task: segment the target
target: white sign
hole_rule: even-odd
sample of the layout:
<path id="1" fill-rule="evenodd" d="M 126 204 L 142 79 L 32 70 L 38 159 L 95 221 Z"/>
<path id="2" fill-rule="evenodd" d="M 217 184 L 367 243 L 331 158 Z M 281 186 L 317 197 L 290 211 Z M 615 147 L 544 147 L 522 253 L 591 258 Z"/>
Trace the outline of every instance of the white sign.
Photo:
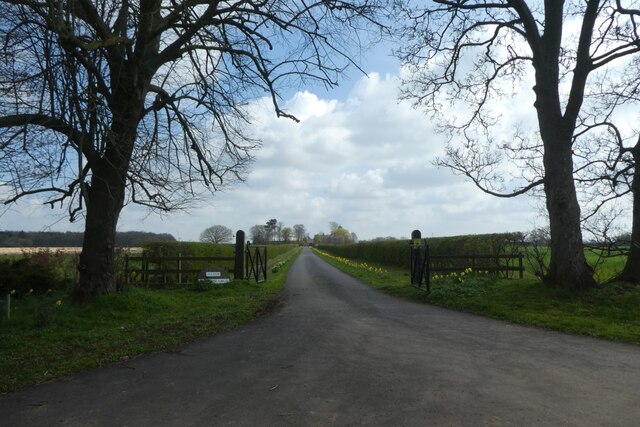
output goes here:
<path id="1" fill-rule="evenodd" d="M 200 272 L 198 282 L 205 282 L 213 284 L 226 284 L 230 283 L 230 279 L 228 273 L 222 267 L 210 266 Z"/>

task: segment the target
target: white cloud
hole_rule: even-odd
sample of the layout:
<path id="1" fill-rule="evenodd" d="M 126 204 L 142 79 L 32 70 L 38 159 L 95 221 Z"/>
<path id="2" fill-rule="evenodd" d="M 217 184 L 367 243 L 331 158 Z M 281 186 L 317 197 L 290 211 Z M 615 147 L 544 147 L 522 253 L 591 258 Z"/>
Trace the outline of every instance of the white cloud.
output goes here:
<path id="1" fill-rule="evenodd" d="M 360 79 L 344 101 L 325 100 L 309 92 L 298 93 L 285 106 L 302 121 L 297 124 L 285 119 L 276 119 L 271 111 L 261 110 L 259 124 L 256 131 L 263 140 L 264 148 L 257 154 L 254 170 L 245 184 L 217 198 L 217 205 L 238 205 L 232 217 L 245 217 L 246 221 L 238 226 L 246 230 L 256 223 L 261 224 L 274 217 L 288 225 L 303 223 L 312 234 L 321 231 L 327 232 L 329 221 L 335 221 L 364 238 L 392 235 L 399 237 L 408 235 L 413 228 L 423 228 L 426 235 L 444 235 L 530 229 L 533 210 L 522 200 L 501 200 L 485 195 L 461 178 L 452 175 L 448 170 L 438 169 L 431 164 L 434 156 L 442 153 L 443 141 L 422 113 L 397 100 L 397 78 L 372 73 L 369 78 Z M 509 215 L 510 209 L 519 211 L 517 215 Z M 209 223 L 201 223 L 201 229 Z"/>
<path id="2" fill-rule="evenodd" d="M 209 198 L 204 206 L 190 211 L 158 216 L 135 206 L 125 206 L 118 229 L 168 232 L 182 240 L 196 240 L 203 229 L 214 224 L 223 224 L 235 230 L 248 230 L 274 217 L 289 227 L 301 222 L 311 234 L 328 231 L 330 221 L 335 221 L 364 239 L 380 236 L 408 236 L 413 229 L 420 228 L 425 236 L 434 236 L 530 229 L 534 215 L 527 199 L 503 200 L 487 196 L 461 178 L 430 164 L 435 156 L 442 153 L 444 143 L 424 114 L 397 100 L 397 80 L 395 76 L 372 73 L 356 82 L 344 100 L 324 99 L 309 91 L 299 92 L 284 104 L 285 109 L 300 119 L 300 123 L 276 117 L 268 100 L 259 100 L 250 107 L 254 119 L 253 133 L 262 140 L 263 148 L 255 153 L 256 160 L 246 182 Z M 16 216 L 2 217 L 2 229 L 43 229 L 41 218 L 36 215 L 19 223 Z M 26 213 L 26 204 L 19 204 L 19 213 Z M 59 222 L 53 229 L 64 229 Z"/>
<path id="3" fill-rule="evenodd" d="M 0 230 L 25 231 L 57 231 L 61 230 L 76 231 L 83 231 L 83 222 L 81 218 L 73 223 L 69 222 L 66 209 L 52 208 L 48 205 L 44 204 L 45 200 L 35 197 L 29 198 L 22 199 L 17 203 L 3 206 L 0 212 Z"/>

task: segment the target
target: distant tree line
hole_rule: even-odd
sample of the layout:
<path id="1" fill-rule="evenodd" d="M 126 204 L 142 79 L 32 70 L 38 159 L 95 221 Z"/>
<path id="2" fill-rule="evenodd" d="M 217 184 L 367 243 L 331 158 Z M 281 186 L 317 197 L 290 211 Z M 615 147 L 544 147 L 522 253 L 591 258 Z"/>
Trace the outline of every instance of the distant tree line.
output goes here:
<path id="1" fill-rule="evenodd" d="M 0 247 L 78 247 L 82 246 L 84 232 L 44 232 L 22 231 L 0 231 Z M 156 233 L 135 231 L 128 231 L 126 232 L 117 232 L 115 240 L 116 246 L 123 247 L 129 247 L 138 246 L 144 242 L 171 241 L 177 240 L 171 234 L 165 233 L 160 234 Z"/>
<path id="2" fill-rule="evenodd" d="M 295 224 L 293 228 L 285 226 L 283 222 L 276 219 L 270 219 L 263 225 L 255 225 L 250 229 L 249 233 L 251 240 L 254 244 L 286 244 L 291 243 L 306 244 L 309 240 L 309 236 L 304 225 L 302 224 Z"/>
<path id="3" fill-rule="evenodd" d="M 356 234 L 348 230 L 337 223 L 332 221 L 330 224 L 330 233 L 326 234 L 321 232 L 315 235 L 313 239 L 314 244 L 317 245 L 327 244 L 334 245 L 344 245 L 356 243 L 358 242 L 358 238 Z"/>
<path id="4" fill-rule="evenodd" d="M 296 224 L 291 227 L 286 226 L 282 221 L 273 218 L 268 220 L 265 224 L 258 224 L 251 227 L 248 236 L 253 244 L 286 244 L 290 243 L 305 244 L 350 244 L 358 242 L 358 238 L 356 234 L 346 229 L 336 222 L 330 222 L 330 234 L 320 233 L 316 234 L 312 240 L 304 224 Z M 220 225 L 207 228 L 201 235 L 200 241 L 214 242 L 213 229 L 225 231 L 224 229 L 230 230 Z"/>

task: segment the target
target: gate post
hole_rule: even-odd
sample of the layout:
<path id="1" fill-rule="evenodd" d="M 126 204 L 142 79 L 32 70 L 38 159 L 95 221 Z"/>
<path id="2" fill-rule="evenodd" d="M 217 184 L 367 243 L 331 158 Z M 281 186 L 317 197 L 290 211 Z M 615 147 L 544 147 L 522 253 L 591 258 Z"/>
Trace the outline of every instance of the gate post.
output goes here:
<path id="1" fill-rule="evenodd" d="M 413 230 L 411 234 L 410 249 L 410 257 L 411 267 L 410 271 L 411 283 L 413 285 L 421 286 L 422 282 L 422 273 L 423 275 L 422 265 L 421 261 L 422 261 L 421 247 L 422 243 L 421 236 L 421 232 L 418 230 Z"/>
<path id="2" fill-rule="evenodd" d="M 235 254 L 234 275 L 234 279 L 241 279 L 241 280 L 245 278 L 245 242 L 245 232 L 242 230 L 238 230 L 236 233 Z"/>
<path id="3" fill-rule="evenodd" d="M 410 247 L 410 260 L 411 268 L 410 270 L 411 284 L 421 289 L 423 280 L 425 278 L 426 291 L 430 293 L 430 273 L 429 246 L 426 240 L 421 238 L 421 232 L 418 230 L 413 230 L 411 234 Z"/>

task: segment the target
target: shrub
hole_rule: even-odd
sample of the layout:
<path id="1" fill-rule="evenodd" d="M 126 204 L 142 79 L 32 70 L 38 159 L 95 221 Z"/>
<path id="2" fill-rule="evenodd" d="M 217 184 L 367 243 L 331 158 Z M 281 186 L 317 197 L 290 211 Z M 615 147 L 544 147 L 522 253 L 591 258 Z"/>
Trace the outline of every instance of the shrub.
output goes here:
<path id="1" fill-rule="evenodd" d="M 30 258 L 22 258 L 15 260 L 0 260 L 0 292 L 5 292 L 9 293 L 14 289 L 18 295 L 23 295 L 32 293 L 37 294 L 45 294 L 51 289 L 64 289 L 65 283 L 57 277 L 53 271 L 38 264 L 33 263 Z"/>
<path id="2" fill-rule="evenodd" d="M 55 276 L 58 281 L 69 284 L 77 280 L 77 266 L 79 259 L 79 253 L 66 253 L 58 249 L 54 251 L 49 248 L 38 248 L 37 250 L 27 252 L 23 250 L 23 257 L 27 258 L 31 264 L 41 267 Z"/>

